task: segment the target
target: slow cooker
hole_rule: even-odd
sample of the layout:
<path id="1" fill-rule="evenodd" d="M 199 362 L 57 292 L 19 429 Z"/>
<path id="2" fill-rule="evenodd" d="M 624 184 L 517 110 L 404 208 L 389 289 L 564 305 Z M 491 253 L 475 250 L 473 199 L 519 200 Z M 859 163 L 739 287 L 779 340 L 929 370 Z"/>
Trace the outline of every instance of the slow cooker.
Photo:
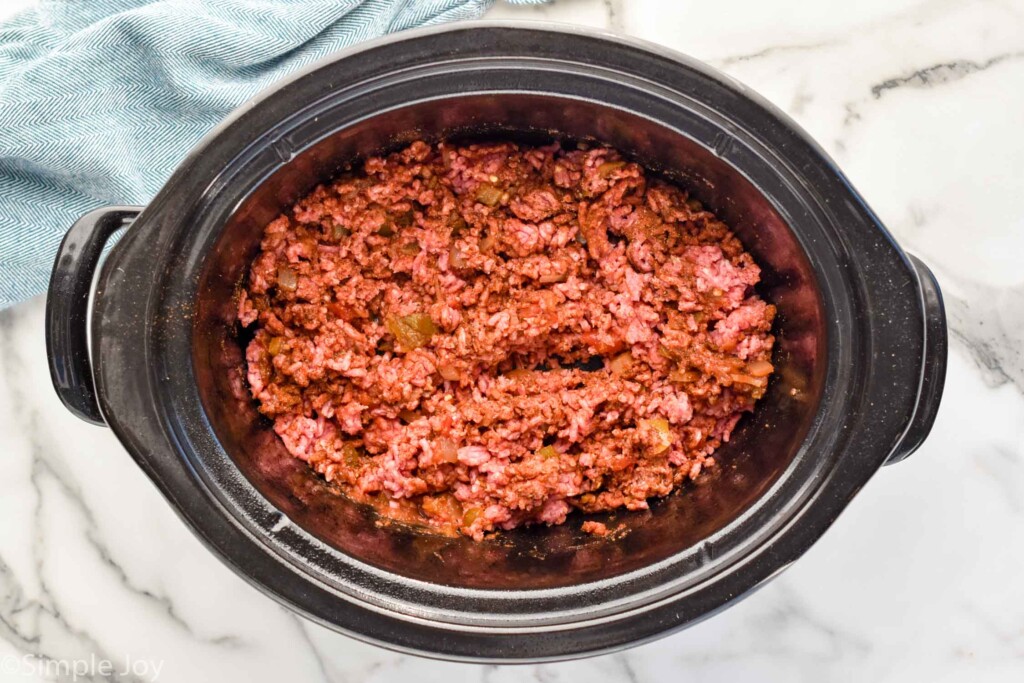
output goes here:
<path id="1" fill-rule="evenodd" d="M 813 544 L 882 465 L 904 459 L 920 445 L 934 421 L 944 381 L 947 339 L 939 286 L 924 263 L 905 254 L 826 154 L 795 124 L 754 92 L 693 59 L 613 34 L 529 24 L 465 23 L 394 35 L 323 60 L 243 105 L 195 148 L 146 207 L 109 207 L 90 213 L 70 228 L 57 256 L 47 304 L 47 342 L 54 387 L 69 410 L 92 423 L 107 424 L 181 517 L 215 554 L 261 591 L 312 620 L 372 643 L 442 658 L 491 662 L 563 659 L 623 648 L 695 623 L 734 602 L 780 572 Z M 267 222 L 351 161 L 422 139 L 600 140 L 688 190 L 730 225 L 763 269 L 762 295 L 777 306 L 775 372 L 766 396 L 715 457 L 722 464 L 711 481 L 653 502 L 649 511 L 618 515 L 628 532 L 614 538 L 588 536 L 577 523 L 515 530 L 478 542 L 382 523 L 370 509 L 343 498 L 285 450 L 248 393 L 234 299 Z"/>

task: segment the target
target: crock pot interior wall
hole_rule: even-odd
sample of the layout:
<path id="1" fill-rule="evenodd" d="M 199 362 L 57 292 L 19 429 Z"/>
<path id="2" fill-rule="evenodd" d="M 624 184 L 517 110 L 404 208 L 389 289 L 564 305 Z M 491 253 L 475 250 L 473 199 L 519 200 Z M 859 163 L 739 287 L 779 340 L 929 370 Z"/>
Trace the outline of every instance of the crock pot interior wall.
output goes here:
<path id="1" fill-rule="evenodd" d="M 204 264 L 194 332 L 193 364 L 203 406 L 222 445 L 255 488 L 300 527 L 351 557 L 410 578 L 455 586 L 479 588 L 546 588 L 604 579 L 646 566 L 691 547 L 737 518 L 774 480 L 795 455 L 816 413 L 825 368 L 822 307 L 813 271 L 796 238 L 766 199 L 741 174 L 699 144 L 644 118 L 602 104 L 547 96 L 508 93 L 458 97 L 409 105 L 362 121 L 313 144 L 254 189 L 229 220 Z M 372 512 L 335 494 L 301 462 L 288 455 L 265 419 L 258 415 L 245 383 L 244 353 L 234 319 L 236 286 L 243 281 L 265 225 L 301 196 L 357 158 L 395 148 L 419 138 L 435 139 L 451 137 L 503 137 L 538 143 L 553 138 L 603 140 L 639 162 L 681 183 L 732 227 L 763 268 L 761 294 L 778 306 L 776 364 L 778 370 L 756 412 L 744 418 L 730 443 L 719 451 L 719 472 L 651 506 L 651 510 L 598 517 L 627 525 L 629 532 L 614 541 L 580 533 L 578 515 L 561 527 L 535 527 L 504 533 L 480 543 L 440 537 L 397 525 L 380 525 Z"/>

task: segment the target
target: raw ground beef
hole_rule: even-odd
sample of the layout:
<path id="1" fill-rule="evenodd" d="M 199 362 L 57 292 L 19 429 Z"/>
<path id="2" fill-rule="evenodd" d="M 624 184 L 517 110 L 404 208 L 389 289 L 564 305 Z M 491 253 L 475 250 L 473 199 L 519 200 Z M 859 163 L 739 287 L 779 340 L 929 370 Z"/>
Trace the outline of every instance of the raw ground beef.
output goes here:
<path id="1" fill-rule="evenodd" d="M 753 292 L 760 270 L 727 227 L 681 189 L 653 178 L 609 148 L 522 147 L 509 143 L 431 146 L 419 141 L 398 153 L 366 160 L 362 167 L 315 191 L 268 225 L 238 304 L 238 320 L 255 331 L 246 353 L 251 392 L 288 450 L 347 494 L 435 528 L 480 539 L 486 532 L 531 523 L 561 524 L 569 511 L 639 510 L 715 464 L 712 455 L 765 390 L 770 372 L 774 308 Z"/>

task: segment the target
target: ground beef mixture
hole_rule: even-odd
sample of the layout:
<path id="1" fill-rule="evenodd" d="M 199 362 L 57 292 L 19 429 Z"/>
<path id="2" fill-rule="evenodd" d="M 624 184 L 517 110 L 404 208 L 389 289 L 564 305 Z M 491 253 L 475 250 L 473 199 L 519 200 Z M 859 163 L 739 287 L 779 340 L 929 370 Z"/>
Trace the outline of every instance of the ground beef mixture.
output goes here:
<path id="1" fill-rule="evenodd" d="M 683 190 L 652 177 L 610 148 L 523 147 L 508 143 L 433 146 L 418 142 L 390 156 L 372 158 L 331 184 L 320 187 L 267 227 L 239 301 L 238 318 L 254 334 L 246 352 L 251 392 L 288 450 L 348 495 L 415 518 L 439 531 L 481 538 L 489 531 L 532 523 L 561 524 L 573 508 L 587 512 L 646 508 L 651 497 L 664 496 L 714 463 L 713 454 L 764 391 L 771 371 L 773 308 L 753 292 L 760 270 L 727 227 Z M 586 522 L 584 531 L 607 533 L 605 525 Z"/>

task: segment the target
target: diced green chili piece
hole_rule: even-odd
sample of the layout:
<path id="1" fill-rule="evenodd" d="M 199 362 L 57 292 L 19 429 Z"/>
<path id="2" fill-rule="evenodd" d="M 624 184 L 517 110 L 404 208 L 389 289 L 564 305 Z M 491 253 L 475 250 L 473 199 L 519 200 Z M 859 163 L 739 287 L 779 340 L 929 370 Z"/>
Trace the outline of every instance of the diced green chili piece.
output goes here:
<path id="1" fill-rule="evenodd" d="M 278 355 L 283 349 L 285 338 L 276 336 L 270 339 L 267 345 L 267 351 L 272 356 Z"/>
<path id="2" fill-rule="evenodd" d="M 606 179 L 609 176 L 615 171 L 622 168 L 626 165 L 625 161 L 620 160 L 618 161 L 608 161 L 603 163 L 598 166 L 597 171 L 598 175 Z"/>
<path id="3" fill-rule="evenodd" d="M 482 184 L 477 190 L 475 197 L 476 201 L 487 206 L 492 207 L 496 206 L 501 200 L 503 191 L 491 184 Z"/>
<path id="4" fill-rule="evenodd" d="M 403 228 L 411 226 L 413 224 L 415 216 L 413 211 L 411 209 L 395 217 L 394 221 L 395 225 Z"/>
<path id="5" fill-rule="evenodd" d="M 451 222 L 452 236 L 456 237 L 469 228 L 468 225 L 463 217 L 459 214 L 453 214 L 453 218 Z"/>
<path id="6" fill-rule="evenodd" d="M 552 445 L 547 445 L 540 448 L 536 453 L 541 456 L 545 460 L 558 457 L 559 453 Z"/>
<path id="7" fill-rule="evenodd" d="M 482 512 L 480 508 L 474 507 L 466 510 L 463 516 L 463 526 L 471 526 L 479 517 Z"/>

